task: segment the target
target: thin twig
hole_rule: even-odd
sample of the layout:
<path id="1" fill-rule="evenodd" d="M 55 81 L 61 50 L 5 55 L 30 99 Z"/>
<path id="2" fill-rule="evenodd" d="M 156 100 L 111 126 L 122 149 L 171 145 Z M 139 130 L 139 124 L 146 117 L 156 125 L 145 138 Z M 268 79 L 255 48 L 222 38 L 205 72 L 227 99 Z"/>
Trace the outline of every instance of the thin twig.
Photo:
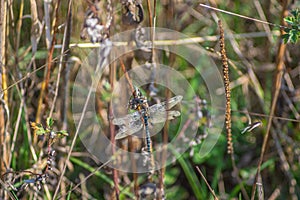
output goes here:
<path id="1" fill-rule="evenodd" d="M 44 14 L 45 24 L 46 46 L 48 50 L 50 49 L 51 41 L 51 30 L 50 19 L 50 15 L 49 10 L 51 3 L 52 0 L 45 0 L 44 3 L 44 8 L 45 16 Z"/>
<path id="2" fill-rule="evenodd" d="M 288 106 L 297 120 L 300 120 L 300 115 L 296 107 L 293 103 L 292 101 L 288 96 L 286 92 L 287 91 L 283 91 L 283 97 L 286 102 L 288 105 Z"/>
<path id="3" fill-rule="evenodd" d="M 62 171 L 56 188 L 53 197 L 54 200 L 56 196 L 57 196 L 59 188 L 65 174 L 66 170 L 67 164 L 69 161 L 76 142 L 77 137 L 78 137 L 81 126 L 85 117 L 85 116 L 90 99 L 91 95 L 95 88 L 97 83 L 93 81 L 90 87 L 86 98 L 85 101 L 80 117 L 71 145 Z M 107 61 L 107 57 L 103 57 L 103 55 L 99 55 L 99 61 L 97 64 L 97 66 L 95 72 L 96 75 L 103 70 L 103 68 Z M 104 45 L 103 49 L 100 49 L 100 53 L 102 50 L 103 52 L 106 47 Z"/>
<path id="4" fill-rule="evenodd" d="M 268 120 L 267 128 L 266 133 L 264 138 L 260 156 L 257 168 L 257 170 L 251 193 L 251 200 L 255 200 L 256 184 L 260 171 L 261 165 L 263 161 L 264 154 L 266 150 L 267 145 L 270 133 L 271 126 L 272 124 L 273 118 L 272 116 L 274 115 L 281 86 L 282 78 L 284 71 L 285 66 L 284 65 L 284 55 L 286 47 L 286 45 L 282 42 L 281 42 L 278 50 L 277 57 L 277 64 L 276 69 L 277 67 L 277 73 L 275 81 L 275 90 L 273 96 L 272 104 L 270 110 L 270 116 Z M 281 20 L 282 24 L 284 23 L 283 19 L 286 15 L 287 3 L 288 5 L 287 0 L 284 0 L 283 2 Z"/>
<path id="5" fill-rule="evenodd" d="M 17 200 L 17 198 L 15 198 L 15 197 L 11 192 L 11 191 L 1 179 L 0 180 L 1 190 L 3 188 L 7 193 L 10 198 L 14 200 Z"/>
<path id="6" fill-rule="evenodd" d="M 251 112 L 240 110 L 232 110 L 232 112 L 245 113 L 246 115 L 246 113 L 252 116 L 256 116 L 269 118 L 272 117 L 274 119 L 276 119 L 284 121 L 293 122 L 300 123 L 300 120 L 287 118 L 283 117 L 279 117 L 274 115 L 270 115 L 259 113 Z M 218 107 L 218 109 L 224 110 L 224 108 Z"/>
<path id="7" fill-rule="evenodd" d="M 154 23 L 152 24 L 154 26 L 151 26 L 151 23 L 150 25 L 151 31 L 152 29 L 151 39 L 152 43 L 152 47 L 151 51 L 152 55 L 151 62 L 154 63 L 155 63 L 155 48 L 154 44 L 155 36 L 156 31 L 155 33 L 156 23 L 156 0 L 154 0 L 154 6 L 153 11 L 154 9 L 153 19 Z M 156 65 L 152 66 L 155 67 L 156 67 Z"/>
<path id="8" fill-rule="evenodd" d="M 283 171 L 288 180 L 289 184 L 289 191 L 292 198 L 290 199 L 297 199 L 297 195 L 295 193 L 295 188 L 297 184 L 297 182 L 295 178 L 294 178 L 292 173 L 291 172 L 290 166 L 284 153 L 280 143 L 279 139 L 277 135 L 278 134 L 276 130 L 274 129 L 273 128 L 271 132 L 272 136 L 273 140 L 274 138 L 276 149 L 277 150 L 280 160 L 282 168 L 281 166 L 281 168 Z"/>
<path id="9" fill-rule="evenodd" d="M 193 44 L 202 43 L 208 41 L 218 41 L 219 37 L 220 36 L 215 35 L 215 36 L 194 37 L 193 37 L 175 40 L 167 40 L 169 39 L 163 40 L 155 40 L 154 42 L 154 46 L 165 46 L 182 45 Z M 240 39 L 255 38 L 266 37 L 269 35 L 265 32 L 249 32 L 251 33 L 246 33 L 234 34 L 231 36 L 235 39 Z M 69 48 L 76 48 L 74 47 L 81 48 L 99 48 L 101 44 L 87 43 L 71 43 Z M 129 42 L 113 42 L 113 46 L 117 46 L 118 47 L 123 46 L 127 46 Z M 171 38 L 170 33 L 168 33 L 169 35 L 168 36 L 163 33 L 157 33 L 155 34 L 159 37 L 156 38 L 165 38 L 163 37 Z M 280 32 L 275 30 L 270 33 L 275 36 L 279 36 Z M 54 46 L 56 49 L 61 48 L 62 48 L 62 44 L 58 44 Z M 225 39 L 230 38 L 227 36 L 225 36 Z M 134 45 L 136 44 L 131 44 Z"/>
<path id="10" fill-rule="evenodd" d="M 116 152 L 115 137 L 115 127 L 112 123 L 112 120 L 109 120 L 110 137 L 111 139 L 112 145 L 112 152 L 113 156 Z M 113 179 L 115 188 L 116 198 L 119 199 L 120 190 L 119 189 L 119 182 L 118 171 L 115 169 L 113 169 Z M 114 82 L 115 78 L 116 70 L 115 66 L 111 66 L 110 68 L 109 66 L 110 72 L 110 80 L 111 88 L 114 88 Z M 113 116 L 113 108 L 110 104 L 109 109 L 109 116 Z"/>
<path id="11" fill-rule="evenodd" d="M 134 92 L 134 87 L 132 83 L 132 81 L 128 74 L 126 70 L 126 68 L 122 59 L 120 57 L 119 61 L 120 59 L 120 64 L 123 71 L 125 75 L 125 77 L 127 80 L 131 90 L 131 92 Z"/>
<path id="12" fill-rule="evenodd" d="M 151 3 L 150 2 L 152 1 L 148 0 L 147 1 L 147 7 L 148 11 L 149 25 L 150 28 L 153 27 L 153 20 L 152 22 L 153 18 L 152 20 L 153 16 L 152 14 Z M 152 34 L 151 35 L 152 37 Z"/>
<path id="13" fill-rule="evenodd" d="M 267 199 L 270 200 L 274 200 L 278 199 L 278 198 L 281 193 L 281 188 L 279 187 L 277 187 L 273 192 L 269 198 Z"/>
<path id="14" fill-rule="evenodd" d="M 240 58 L 245 66 L 247 67 L 247 70 L 250 81 L 251 79 L 251 84 L 254 89 L 255 92 L 259 98 L 258 99 L 260 104 L 263 109 L 264 107 L 264 95 L 262 87 L 257 77 L 254 72 L 253 68 L 254 64 L 253 64 L 248 60 L 246 59 L 240 49 L 238 44 L 236 40 L 234 39 L 233 34 L 228 28 L 226 32 L 231 43 L 231 45 L 233 49 Z M 212 13 L 212 15 L 217 22 L 218 18 L 215 13 Z M 226 24 L 224 19 L 224 21 L 224 27 Z"/>
<path id="15" fill-rule="evenodd" d="M 108 161 L 102 164 L 102 165 L 97 168 L 82 180 L 69 191 L 70 192 L 72 192 L 77 189 L 80 185 L 84 183 L 97 172 L 101 169 L 109 164 L 112 160 L 108 160 Z M 59 199 L 62 197 L 60 196 L 59 195 L 57 199 Z M 56 196 L 53 196 L 53 199 L 55 199 L 54 197 Z"/>
<path id="16" fill-rule="evenodd" d="M 37 72 L 42 69 L 46 67 L 48 65 L 46 64 L 45 64 L 40 67 L 27 74 L 27 75 L 20 79 L 16 81 L 12 84 L 8 86 L 4 89 L 1 92 L 0 90 L 0 94 L 3 93 L 4 93 L 13 87 L 26 80 L 36 73 Z M 51 61 L 54 62 L 55 62 L 62 56 L 64 55 L 59 55 L 61 56 L 58 56 Z"/>
<path id="17" fill-rule="evenodd" d="M 17 35 L 15 43 L 15 50 L 16 48 L 15 57 L 16 61 L 15 61 L 18 66 L 18 52 L 20 43 L 21 31 L 22 24 L 23 18 L 24 2 L 24 0 L 21 0 L 20 5 L 19 18 L 17 23 L 16 30 Z"/>
<path id="18" fill-rule="evenodd" d="M 112 4 L 111 0 L 108 0 L 107 3 L 107 17 L 108 15 L 106 22 L 107 35 L 109 36 L 110 32 L 110 29 L 113 18 L 113 11 Z M 109 124 L 110 136 L 112 144 L 112 152 L 113 156 L 116 152 L 115 137 L 115 127 L 112 122 L 112 120 L 109 120 Z M 117 200 L 119 200 L 120 191 L 119 186 L 119 178 L 117 169 L 113 169 L 113 176 L 114 186 L 116 197 Z M 109 81 L 112 89 L 113 87 L 114 89 L 114 85 L 116 77 L 116 65 L 115 63 L 111 63 L 109 69 Z M 113 108 L 111 104 L 109 104 L 109 108 L 108 112 L 109 116 L 113 116 Z M 128 82 L 129 80 L 128 73 L 125 72 L 127 71 L 124 71 L 126 78 L 128 78 Z M 122 69 L 125 70 L 124 65 L 122 61 Z"/>
<path id="19" fill-rule="evenodd" d="M 206 184 L 207 186 L 214 198 L 214 200 L 218 200 L 218 198 L 215 193 L 213 189 L 211 187 L 207 181 L 205 177 L 198 166 L 196 166 L 196 168 L 199 173 Z"/>
<path id="20" fill-rule="evenodd" d="M 160 171 L 159 178 L 159 184 L 158 199 L 161 200 L 163 199 L 164 195 L 164 181 L 166 168 L 165 165 L 167 158 L 167 150 L 168 149 L 164 148 L 162 149 L 161 158 L 161 166 L 163 166 Z M 163 128 L 163 146 L 166 147 L 168 144 L 168 134 L 169 124 L 169 120 L 167 120 Z M 171 96 L 170 90 L 166 90 L 166 95 L 165 93 L 166 99 L 166 107 L 168 111 L 169 109 L 169 104 L 168 100 L 170 99 L 170 94 Z M 169 85 L 170 81 L 168 77 L 166 77 L 167 81 L 166 79 L 167 86 Z M 167 113 L 166 115 L 168 115 Z"/>
<path id="21" fill-rule="evenodd" d="M 62 169 L 60 177 L 56 187 L 55 192 L 53 196 L 53 200 L 57 196 L 59 188 L 63 178 L 66 171 L 67 164 L 70 159 L 72 151 L 73 151 L 76 142 L 77 136 L 78 138 L 79 131 L 86 113 L 87 107 L 88 106 L 90 97 L 93 91 L 94 90 L 92 86 L 91 86 L 88 93 L 82 112 L 77 128 L 72 141 L 69 152 L 66 159 L 63 169 Z"/>
<path id="22" fill-rule="evenodd" d="M 65 44 L 69 44 L 70 39 L 71 21 L 71 17 L 72 11 L 71 13 L 72 5 L 72 0 L 69 0 L 68 2 L 68 6 L 67 21 L 64 33 L 63 42 L 63 47 L 61 50 L 61 55 L 63 55 L 67 48 L 68 51 L 69 46 Z M 63 65 L 64 56 L 61 56 L 59 62 L 58 73 L 57 78 L 55 91 L 53 100 L 52 105 L 50 111 L 49 117 L 52 118 L 52 116 L 55 106 L 58 94 L 59 88 L 60 79 Z"/>
<path id="23" fill-rule="evenodd" d="M 258 0 L 254 0 L 254 4 L 256 8 L 261 19 L 263 19 L 263 21 L 267 21 L 266 17 L 262 8 L 261 4 Z M 271 29 L 270 28 L 267 24 L 263 24 L 263 28 L 265 29 L 266 33 L 268 33 L 268 36 L 267 36 L 270 43 L 271 43 L 275 40 L 272 37 L 271 33 Z"/>
<path id="24" fill-rule="evenodd" d="M 47 96 L 47 92 L 50 79 L 51 72 L 52 66 L 52 62 L 51 62 L 53 58 L 54 48 L 56 40 L 56 36 L 58 24 L 58 16 L 60 4 L 60 0 L 59 0 L 56 2 L 55 9 L 53 22 L 52 31 L 52 38 L 50 50 L 48 52 L 47 65 L 48 63 L 45 73 L 44 81 L 43 81 L 38 102 L 36 117 L 36 121 L 38 124 L 41 120 L 42 108 L 43 101 L 46 96 Z M 34 142 L 35 144 L 37 136 L 35 137 Z"/>
<path id="25" fill-rule="evenodd" d="M 22 97 L 24 94 L 23 92 L 20 97 L 21 101 L 21 104 L 19 105 L 19 109 L 16 122 L 13 135 L 11 147 L 10 152 L 8 164 L 8 166 L 10 166 L 12 159 L 12 154 L 13 154 L 16 142 L 16 140 L 18 132 L 21 119 L 22 111 L 23 111 L 24 101 L 22 101 Z"/>
<path id="26" fill-rule="evenodd" d="M 220 12 L 235 16 L 249 20 L 255 21 L 261 23 L 273 26 L 283 28 L 281 29 L 286 28 L 288 27 L 281 25 L 279 25 L 272 23 L 261 20 L 260 20 L 253 18 L 242 15 L 227 11 L 213 7 L 211 7 L 211 6 L 200 3 L 199 5 L 206 8 L 214 10 Z"/>
<path id="27" fill-rule="evenodd" d="M 38 14 L 36 0 L 30 0 L 31 18 L 32 18 L 31 33 L 31 41 L 32 49 L 33 59 L 34 59 L 36 51 L 37 51 L 37 46 L 41 36 L 42 32 L 42 27 L 43 27 L 41 23 L 38 18 Z M 47 4 L 45 0 L 44 2 L 45 6 Z"/>

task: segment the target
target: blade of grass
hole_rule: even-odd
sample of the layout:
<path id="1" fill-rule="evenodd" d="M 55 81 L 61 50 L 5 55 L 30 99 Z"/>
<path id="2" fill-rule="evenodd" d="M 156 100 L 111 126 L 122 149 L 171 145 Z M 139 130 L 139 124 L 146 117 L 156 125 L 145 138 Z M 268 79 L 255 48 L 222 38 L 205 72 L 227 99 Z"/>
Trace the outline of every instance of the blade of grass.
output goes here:
<path id="1" fill-rule="evenodd" d="M 81 185 L 83 181 L 84 182 L 88 180 L 87 179 L 91 177 L 91 175 L 94 175 L 98 177 L 102 180 L 108 184 L 109 184 L 110 187 L 114 187 L 114 181 L 112 180 L 107 176 L 103 173 L 102 174 L 99 170 L 107 164 L 107 163 L 102 164 L 100 167 L 96 168 L 91 167 L 91 166 L 84 162 L 83 162 L 79 159 L 72 157 L 70 157 L 70 161 L 71 161 L 79 166 L 80 166 L 87 170 L 91 172 L 91 174 L 85 177 L 85 178 L 82 182 L 78 184 L 70 190 L 71 192 L 73 191 Z M 128 191 L 124 188 L 120 186 L 119 187 L 123 194 L 128 196 L 132 198 L 134 198 L 134 195 Z"/>
<path id="2" fill-rule="evenodd" d="M 113 180 L 112 180 L 107 176 L 103 173 L 99 172 L 101 171 L 96 171 L 95 173 L 95 168 L 92 167 L 88 164 L 79 159 L 74 157 L 70 157 L 70 161 L 87 170 L 90 172 L 94 172 L 94 175 L 98 177 L 106 183 L 109 184 L 110 187 L 113 187 L 114 185 Z"/>
<path id="3" fill-rule="evenodd" d="M 178 153 L 174 148 L 175 147 L 170 147 L 171 150 L 173 154 L 174 154 L 183 170 L 190 185 L 195 195 L 196 199 L 205 199 L 205 196 L 202 195 L 206 193 L 201 192 L 202 189 L 201 188 L 200 182 L 194 170 L 189 161 L 184 159 L 183 156 Z"/>
<path id="4" fill-rule="evenodd" d="M 196 167 L 197 171 L 198 171 L 202 178 L 205 182 L 205 183 L 209 189 L 211 193 L 214 197 L 215 200 L 219 200 L 218 199 L 214 191 L 211 187 L 207 181 L 205 177 L 202 173 L 199 167 L 197 165 Z"/>

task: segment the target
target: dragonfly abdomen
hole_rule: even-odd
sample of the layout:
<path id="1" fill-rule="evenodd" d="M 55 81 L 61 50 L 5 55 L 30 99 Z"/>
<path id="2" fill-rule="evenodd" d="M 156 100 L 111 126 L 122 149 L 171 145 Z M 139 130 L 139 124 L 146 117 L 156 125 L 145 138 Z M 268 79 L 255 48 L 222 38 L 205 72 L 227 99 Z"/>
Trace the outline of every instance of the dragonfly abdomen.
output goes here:
<path id="1" fill-rule="evenodd" d="M 151 153 L 151 145 L 150 134 L 148 120 L 149 119 L 147 115 L 144 115 L 144 122 L 146 134 L 146 139 L 147 149 L 148 153 Z"/>

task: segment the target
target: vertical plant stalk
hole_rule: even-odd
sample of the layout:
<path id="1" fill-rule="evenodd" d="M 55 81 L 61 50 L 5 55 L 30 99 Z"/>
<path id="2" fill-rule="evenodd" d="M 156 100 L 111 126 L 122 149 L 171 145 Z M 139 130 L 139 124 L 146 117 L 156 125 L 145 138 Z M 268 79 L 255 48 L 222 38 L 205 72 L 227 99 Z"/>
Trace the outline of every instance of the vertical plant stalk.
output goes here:
<path id="1" fill-rule="evenodd" d="M 150 24 L 152 33 L 151 35 L 152 45 L 152 52 L 151 50 L 152 55 L 151 62 L 154 63 L 155 63 L 155 50 L 154 45 L 155 35 L 156 19 L 156 4 L 157 6 L 156 0 L 154 0 L 153 13 L 153 20 L 152 27 Z M 154 66 L 156 66 L 155 64 Z"/>
<path id="2" fill-rule="evenodd" d="M 131 163 L 133 171 L 134 188 L 134 192 L 137 199 L 138 199 L 139 196 L 138 191 L 139 187 L 138 186 L 138 177 L 137 173 L 134 173 L 136 170 L 137 169 L 134 157 L 132 155 L 131 157 Z M 132 81 L 129 76 L 126 70 L 126 67 L 122 59 L 122 58 L 119 59 L 121 67 L 127 81 L 130 88 L 132 94 L 134 92 L 134 88 L 132 82 Z M 129 136 L 128 138 L 128 142 L 130 151 L 133 151 L 135 147 L 134 146 L 134 142 L 132 140 L 132 136 Z"/>
<path id="3" fill-rule="evenodd" d="M 51 45 L 49 52 L 48 50 L 47 67 L 45 73 L 44 81 L 43 81 L 42 85 L 38 102 L 38 106 L 36 116 L 36 122 L 39 123 L 40 123 L 43 106 L 42 107 L 43 101 L 44 99 L 47 94 L 48 85 L 49 83 L 52 65 L 52 61 L 55 43 L 56 41 L 56 35 L 58 23 L 57 17 L 58 19 L 58 11 L 60 6 L 60 0 L 58 0 L 56 4 L 55 9 L 53 23 L 52 32 L 53 30 Z M 35 144 L 36 142 L 37 138 L 35 135 L 34 142 Z"/>
<path id="4" fill-rule="evenodd" d="M 150 0 L 147 0 L 147 6 L 148 12 L 149 16 L 148 14 L 149 18 L 149 25 L 151 29 L 153 26 L 153 21 L 152 17 L 153 17 L 152 13 Z M 152 33 L 151 36 L 152 38 Z"/>
<path id="5" fill-rule="evenodd" d="M 76 142 L 76 140 L 79 134 L 79 131 L 81 127 L 82 123 L 86 113 L 88 104 L 93 90 L 94 83 L 92 83 L 91 87 L 90 87 L 87 95 L 86 100 L 83 107 L 81 116 L 80 117 L 76 131 L 73 137 L 71 145 L 66 159 L 65 163 L 61 172 L 60 177 L 57 184 L 53 197 L 53 199 L 56 199 L 56 197 L 58 194 L 60 186 L 66 171 L 67 164 L 69 161 Z M 96 73 L 98 72 L 96 69 Z"/>
<path id="6" fill-rule="evenodd" d="M 16 30 L 17 36 L 16 34 L 15 49 L 15 61 L 17 67 L 19 63 L 19 57 L 18 52 L 20 44 L 21 30 L 23 18 L 24 2 L 24 0 L 21 0 L 20 5 L 19 18 L 17 23 Z M 19 78 L 21 78 L 20 76 Z"/>
<path id="7" fill-rule="evenodd" d="M 50 5 L 52 0 L 44 0 L 44 11 L 45 15 L 44 13 L 45 18 L 44 16 L 45 22 L 45 32 L 46 38 L 45 36 L 46 40 L 46 46 L 48 50 L 50 49 L 51 39 L 51 30 L 50 19 L 50 15 L 49 11 Z"/>
<path id="8" fill-rule="evenodd" d="M 0 14 L 0 101 L 1 99 L 0 106 L 0 162 L 0 175 L 4 174 L 9 167 L 9 156 L 10 152 L 9 150 L 10 138 L 7 131 L 7 127 L 9 118 L 8 111 L 9 113 L 7 104 L 8 100 L 7 82 L 6 69 L 6 45 L 7 23 L 7 0 L 1 0 L 0 9 L 1 7 Z M 4 197 L 4 199 L 8 199 L 8 196 L 11 196 L 10 191 L 5 192 L 5 188 L 1 186 L 0 189 L 0 197 Z M 6 111 L 6 116 L 4 115 Z"/>
<path id="9" fill-rule="evenodd" d="M 33 59 L 34 61 L 36 50 L 37 52 L 37 46 L 41 36 L 42 32 L 42 25 L 38 18 L 38 14 L 36 0 L 30 0 L 30 5 L 32 21 L 31 32 L 31 39 Z M 44 3 L 46 4 L 45 0 Z"/>
<path id="10" fill-rule="evenodd" d="M 67 17 L 63 40 L 61 52 L 61 55 L 59 61 L 58 73 L 57 78 L 55 92 L 53 102 L 50 111 L 49 117 L 52 118 L 52 114 L 53 114 L 60 87 L 59 88 L 60 82 L 60 80 L 61 76 L 66 77 L 61 73 L 67 73 L 66 64 L 65 64 L 68 59 L 69 56 L 68 56 L 70 40 L 71 36 L 72 16 L 72 0 L 69 0 L 68 3 L 68 8 Z M 62 110 L 61 117 L 66 115 L 65 112 L 67 112 L 67 104 L 64 104 L 64 102 L 66 101 L 62 100 L 62 104 L 61 109 Z M 67 81 L 66 79 L 64 84 L 67 85 L 68 79 Z M 60 94 L 63 94 L 67 91 L 62 91 L 64 92 Z M 64 122 L 64 119 L 62 119 L 62 122 Z M 66 53 L 67 53 L 65 57 L 64 54 Z M 66 90 L 69 88 L 65 88 Z M 65 98 L 67 97 L 65 96 L 64 96 Z"/>
<path id="11" fill-rule="evenodd" d="M 165 165 L 167 158 L 167 147 L 166 149 L 168 142 L 168 134 L 169 124 L 169 120 L 166 120 L 165 123 L 163 130 L 163 147 L 161 155 L 161 166 L 163 166 L 160 171 L 159 182 L 158 200 L 159 199 L 163 199 L 164 193 L 164 177 L 166 169 Z M 168 100 L 170 99 L 171 92 L 168 90 L 166 92 L 166 106 L 167 110 L 169 110 L 169 104 Z M 168 86 L 170 82 L 167 75 L 167 80 Z M 167 111 L 166 115 L 168 115 L 168 111 Z M 173 66 L 173 63 L 172 64 Z"/>
<path id="12" fill-rule="evenodd" d="M 21 30 L 23 19 L 24 4 L 24 0 L 21 0 L 19 15 L 19 17 L 16 28 L 16 32 L 15 49 L 16 50 L 15 55 L 15 65 L 18 66 L 19 66 L 19 61 L 20 57 L 19 53 L 19 49 L 21 37 Z M 36 153 L 32 145 L 32 136 L 31 136 L 29 123 L 27 123 L 27 136 L 29 144 L 30 147 L 29 147 L 33 157 L 34 161 L 37 161 L 37 158 Z M 21 99 L 22 103 L 20 105 L 20 109 L 22 110 L 24 109 L 25 110 L 24 106 L 26 105 L 24 100 L 23 97 L 25 93 L 24 84 L 21 82 L 17 84 L 19 84 L 20 90 L 19 92 L 22 94 Z M 17 66 L 16 70 L 17 76 L 18 74 L 19 79 L 22 79 L 22 74 Z M 9 162 L 9 166 L 12 158 L 11 156 L 13 152 L 10 153 Z M 15 132 L 14 134 L 14 138 L 16 136 L 17 132 Z M 23 112 L 19 112 L 20 116 L 22 113 Z M 12 147 L 11 151 L 15 150 Z M 13 147 L 14 147 L 14 145 L 10 146 Z"/>
<path id="13" fill-rule="evenodd" d="M 156 14 L 153 16 L 151 7 L 151 3 L 150 0 L 147 0 L 148 17 L 149 19 L 150 34 L 150 38 L 152 42 L 151 57 L 151 62 L 153 63 L 155 58 L 154 57 L 154 32 L 153 17 L 156 16 Z M 156 6 L 156 0 L 154 0 L 154 7 L 155 5 L 154 9 L 157 9 L 155 8 Z M 157 13 L 156 12 L 156 10 L 154 10 L 154 13 Z"/>
<path id="14" fill-rule="evenodd" d="M 1 159 L 0 162 L 0 174 L 1 174 L 5 173 L 8 161 L 8 156 L 6 148 L 6 143 L 5 122 L 5 111 L 3 103 L 7 102 L 5 99 L 7 99 L 7 91 L 3 90 L 7 88 L 6 79 L 6 73 L 5 64 L 6 62 L 5 57 L 6 35 L 6 31 L 7 23 L 6 25 L 7 9 L 7 1 L 5 0 L 1 0 L 0 21 L 0 74 L 0 93 L 0 98 L 4 100 L 0 105 L 0 145 L 1 143 L 0 154 Z"/>
<path id="15" fill-rule="evenodd" d="M 152 42 L 151 55 L 152 70 L 151 77 L 150 89 L 154 88 L 154 82 L 156 74 L 155 54 L 154 43 L 155 34 L 156 8 L 156 0 L 153 1 L 154 5 L 153 6 L 153 10 L 154 14 L 152 13 L 150 0 L 147 0 L 147 6 L 149 19 L 150 33 L 150 37 Z M 154 159 L 154 157 L 152 153 L 153 151 L 151 137 L 150 140 L 150 159 L 151 164 L 150 168 L 150 173 L 148 177 L 148 181 L 151 182 L 152 182 L 152 177 L 154 173 L 155 164 Z M 154 24 L 153 22 L 154 19 Z"/>
<path id="16" fill-rule="evenodd" d="M 138 188 L 139 190 L 138 181 L 138 176 L 136 172 L 135 174 L 136 169 L 137 169 L 134 156 L 131 154 L 130 153 L 131 157 L 131 159 L 130 157 L 133 172 L 134 188 L 134 192 L 137 199 L 139 198 L 139 197 Z M 119 59 L 121 67 L 127 81 L 130 88 L 132 94 L 134 92 L 134 88 L 132 82 L 132 81 L 129 76 L 126 70 L 126 68 L 122 59 L 122 58 Z M 130 151 L 133 151 L 135 149 L 134 144 L 134 142 L 132 140 L 132 136 L 128 136 L 128 142 Z"/>
<path id="17" fill-rule="evenodd" d="M 271 132 L 273 140 L 274 140 L 277 152 L 280 159 L 281 164 L 282 168 L 283 171 L 288 180 L 289 184 L 289 191 L 291 199 L 295 200 L 296 198 L 297 200 L 296 190 L 297 192 L 296 186 L 297 188 L 297 181 L 294 177 L 293 173 L 291 172 L 291 168 L 288 162 L 288 158 L 285 157 L 284 151 L 280 143 L 279 139 L 277 135 L 279 134 L 276 129 L 272 128 Z M 277 124 L 279 124 L 277 119 L 276 121 L 274 118 L 274 122 Z M 281 127 L 277 126 L 276 128 L 277 128 L 280 130 L 279 128 Z"/>
<path id="18" fill-rule="evenodd" d="M 251 196 L 251 200 L 255 199 L 256 186 L 260 172 L 261 166 L 263 161 L 264 153 L 265 153 L 269 137 L 272 124 L 273 118 L 275 111 L 280 90 L 281 87 L 282 77 L 284 73 L 285 66 L 284 65 L 284 54 L 286 49 L 286 45 L 281 40 L 278 50 L 277 55 L 276 66 L 277 72 L 275 80 L 275 89 L 273 94 L 273 98 L 270 110 L 267 127 L 266 134 L 264 138 L 260 156 L 257 168 L 257 170 L 254 182 L 252 188 Z M 282 6 L 281 21 L 281 27 L 285 26 L 284 25 L 284 17 L 287 16 L 287 8 L 288 2 L 287 0 L 283 0 Z M 284 32 L 281 28 L 281 36 Z"/>
<path id="19" fill-rule="evenodd" d="M 139 189 L 138 180 L 138 174 L 134 172 L 138 171 L 137 170 L 137 168 L 134 156 L 133 154 L 130 154 L 130 158 L 132 167 L 133 174 L 134 188 L 134 192 L 137 200 L 139 197 L 139 192 L 138 194 Z M 134 152 L 135 147 L 135 143 L 134 143 L 131 135 L 129 135 L 128 138 L 128 144 L 131 152 Z"/>
<path id="20" fill-rule="evenodd" d="M 112 123 L 112 120 L 109 120 L 110 136 L 112 144 L 112 154 L 114 155 L 116 154 L 115 143 L 115 127 Z M 118 173 L 116 169 L 113 169 L 113 178 L 116 196 L 116 199 L 119 199 L 120 189 L 119 191 L 118 177 Z M 116 73 L 116 69 L 115 64 L 110 64 L 113 65 L 109 67 L 109 77 L 111 88 L 114 88 L 114 82 Z M 113 116 L 113 109 L 110 103 L 109 108 L 109 116 Z"/>
<path id="21" fill-rule="evenodd" d="M 115 169 L 113 169 L 113 177 L 114 187 L 115 191 L 116 199 L 119 200 L 120 191 L 119 186 L 119 181 L 118 171 Z M 111 120 L 109 120 L 109 124 L 110 136 L 112 144 L 112 154 L 114 155 L 116 154 L 115 143 L 115 127 Z M 110 66 L 109 71 L 110 80 L 111 88 L 114 88 L 114 82 L 116 73 L 116 69 L 115 64 L 110 64 L 114 66 Z M 113 109 L 110 103 L 109 105 L 109 116 L 113 116 Z"/>
<path id="22" fill-rule="evenodd" d="M 234 155 L 234 151 L 232 139 L 231 126 L 231 103 L 230 105 L 231 97 L 229 73 L 228 59 L 226 54 L 225 45 L 225 41 L 224 32 L 221 21 L 219 19 L 218 24 L 220 32 L 220 42 L 221 54 L 223 69 L 223 74 L 225 89 L 226 106 L 225 107 L 225 125 L 227 137 L 227 153 L 231 156 L 231 160 L 232 164 L 234 177 L 236 178 L 240 186 L 244 199 L 248 200 L 250 198 L 249 197 L 239 176 L 239 170 L 236 165 L 235 162 Z"/>
<path id="23" fill-rule="evenodd" d="M 153 18 L 152 26 L 150 22 L 150 35 L 152 44 L 151 53 L 151 57 L 152 69 L 150 80 L 150 86 L 149 86 L 151 93 L 152 91 L 155 87 L 155 83 L 154 85 L 156 74 L 156 55 L 154 42 L 155 38 L 155 34 L 156 20 L 156 7 L 157 3 L 156 0 L 154 0 L 153 11 L 153 16 L 151 15 L 150 17 L 150 11 L 149 13 L 149 17 Z"/>
<path id="24" fill-rule="evenodd" d="M 169 0 L 165 12 L 162 13 L 165 13 L 166 24 L 164 25 L 167 27 L 172 27 L 172 20 L 174 16 L 173 9 L 174 9 L 173 4 L 173 0 Z M 159 182 L 158 188 L 159 190 L 158 194 L 159 199 L 162 199 L 164 191 L 164 179 L 166 168 L 167 167 L 162 167 L 160 171 Z M 163 146 L 166 147 L 166 145 L 168 142 L 168 133 L 167 126 L 169 125 L 169 121 L 167 119 L 165 126 L 163 130 Z M 165 166 L 166 159 L 167 153 L 167 149 L 165 148 L 163 148 L 161 155 L 161 159 L 162 165 L 160 166 Z M 169 59 L 170 66 L 172 66 L 174 65 L 175 57 L 171 52 Z M 154 22 L 156 25 L 156 0 L 155 0 L 154 5 Z M 169 92 L 165 95 L 168 97 L 170 96 L 170 92 Z M 154 36 L 152 41 L 153 43 L 154 41 Z M 181 131 L 183 131 L 184 127 Z M 151 52 L 154 53 L 154 51 Z"/>
<path id="25" fill-rule="evenodd" d="M 224 32 L 221 21 L 219 19 L 218 23 L 220 32 L 220 42 L 221 54 L 223 69 L 223 74 L 225 89 L 226 104 L 225 111 L 225 125 L 227 137 L 227 153 L 231 155 L 233 155 L 234 152 L 232 140 L 231 125 L 231 110 L 230 99 L 231 101 L 230 86 L 229 73 L 228 60 L 226 54 L 225 45 Z"/>
<path id="26" fill-rule="evenodd" d="M 126 70 L 126 66 L 125 66 L 123 61 L 120 57 L 119 61 L 120 59 L 120 64 L 125 76 L 126 80 L 127 80 L 130 87 L 132 94 L 134 92 L 134 88 L 132 82 L 132 81 L 129 76 Z"/>

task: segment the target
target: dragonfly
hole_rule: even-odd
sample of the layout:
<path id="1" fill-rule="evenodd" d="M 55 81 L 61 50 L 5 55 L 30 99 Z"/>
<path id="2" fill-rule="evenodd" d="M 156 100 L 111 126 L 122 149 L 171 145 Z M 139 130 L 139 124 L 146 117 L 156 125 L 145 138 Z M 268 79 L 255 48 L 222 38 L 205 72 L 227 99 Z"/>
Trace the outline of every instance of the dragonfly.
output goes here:
<path id="1" fill-rule="evenodd" d="M 180 112 L 175 110 L 169 110 L 181 101 L 183 97 L 179 95 L 171 98 L 166 101 L 161 103 L 155 104 L 149 107 L 146 97 L 142 96 L 142 94 L 138 89 L 133 92 L 133 98 L 129 102 L 129 108 L 137 111 L 120 118 L 113 119 L 112 123 L 119 126 L 119 129 L 116 135 L 115 139 L 118 140 L 125 138 L 138 132 L 144 127 L 146 135 L 146 140 L 147 150 L 150 154 L 151 150 L 151 142 L 150 135 L 149 124 L 156 124 L 166 122 L 164 121 L 174 119 L 179 116 L 180 116 Z"/>

